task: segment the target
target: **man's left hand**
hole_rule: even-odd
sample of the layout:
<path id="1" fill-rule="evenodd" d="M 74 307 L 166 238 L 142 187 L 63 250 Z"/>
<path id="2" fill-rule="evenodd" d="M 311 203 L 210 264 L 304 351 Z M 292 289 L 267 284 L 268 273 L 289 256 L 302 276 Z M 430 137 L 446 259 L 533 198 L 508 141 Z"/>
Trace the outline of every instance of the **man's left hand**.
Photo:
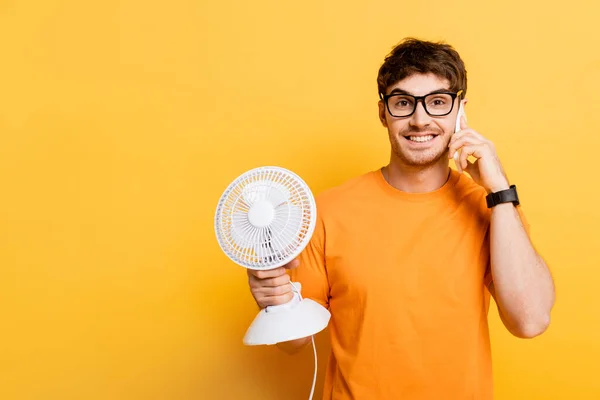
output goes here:
<path id="1" fill-rule="evenodd" d="M 461 150 L 460 155 L 456 164 L 459 173 L 466 172 L 472 177 L 474 181 L 485 188 L 488 193 L 502 190 L 509 189 L 509 183 L 500 161 L 498 157 L 493 143 L 485 138 L 479 133 L 468 127 L 465 117 L 463 115 L 460 122 L 461 130 L 452 135 L 449 145 L 449 158 L 452 158 L 455 152 Z M 467 158 L 473 156 L 476 160 L 472 162 Z"/>

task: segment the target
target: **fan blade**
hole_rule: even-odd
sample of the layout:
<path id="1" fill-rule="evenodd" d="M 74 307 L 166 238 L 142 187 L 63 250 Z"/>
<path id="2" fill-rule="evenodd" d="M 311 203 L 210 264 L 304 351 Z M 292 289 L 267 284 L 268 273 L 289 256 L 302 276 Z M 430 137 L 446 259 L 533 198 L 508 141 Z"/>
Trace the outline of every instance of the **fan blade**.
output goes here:
<path id="1" fill-rule="evenodd" d="M 230 231 L 232 241 L 239 247 L 242 248 L 247 248 L 249 244 L 247 240 L 247 235 L 240 231 L 239 227 L 233 226 L 231 228 L 231 233 Z"/>
<path id="2" fill-rule="evenodd" d="M 302 227 L 302 209 L 298 207 L 285 203 L 276 209 L 276 215 L 273 224 L 274 236 L 271 241 L 274 249 L 279 252 L 288 251 L 296 247 L 298 241 L 297 237 L 299 232 Z"/>
<path id="3" fill-rule="evenodd" d="M 240 247 L 245 248 L 252 247 L 252 242 L 249 241 L 253 238 L 250 235 L 253 228 L 249 222 L 247 216 L 247 212 L 240 210 L 235 210 L 231 215 L 230 225 L 231 233 L 231 238 L 236 245 Z"/>
<path id="4" fill-rule="evenodd" d="M 255 181 L 249 183 L 243 187 L 242 192 L 242 198 L 248 205 L 252 205 L 256 202 L 265 198 L 268 191 L 268 181 Z"/>
<path id="5" fill-rule="evenodd" d="M 288 201 L 290 196 L 289 190 L 284 186 L 280 184 L 273 182 L 270 187 L 267 195 L 267 199 L 276 207 Z"/>
<path id="6" fill-rule="evenodd" d="M 260 200 L 267 200 L 276 206 L 288 200 L 290 195 L 289 190 L 283 185 L 277 182 L 265 180 L 261 180 L 259 181 L 251 182 L 244 187 L 242 195 L 245 202 L 250 205 Z"/>

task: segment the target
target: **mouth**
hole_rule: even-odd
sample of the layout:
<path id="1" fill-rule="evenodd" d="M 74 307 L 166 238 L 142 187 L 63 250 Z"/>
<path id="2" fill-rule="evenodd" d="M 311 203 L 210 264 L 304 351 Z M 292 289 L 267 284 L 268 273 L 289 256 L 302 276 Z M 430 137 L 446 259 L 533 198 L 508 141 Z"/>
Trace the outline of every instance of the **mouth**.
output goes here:
<path id="1" fill-rule="evenodd" d="M 420 135 L 412 135 L 404 136 L 405 139 L 411 142 L 416 143 L 426 143 L 431 141 L 437 137 L 439 135 L 435 134 L 428 134 L 424 135 L 422 134 Z"/>

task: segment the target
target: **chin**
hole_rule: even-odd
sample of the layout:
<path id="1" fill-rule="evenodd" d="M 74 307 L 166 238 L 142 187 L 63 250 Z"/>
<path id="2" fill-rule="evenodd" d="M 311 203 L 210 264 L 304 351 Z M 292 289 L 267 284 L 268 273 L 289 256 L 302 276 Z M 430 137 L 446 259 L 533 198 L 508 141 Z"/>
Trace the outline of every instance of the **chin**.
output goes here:
<path id="1" fill-rule="evenodd" d="M 441 157 L 438 157 L 433 159 L 429 158 L 418 158 L 420 159 L 414 158 L 402 158 L 402 159 L 406 165 L 417 167 L 425 167 L 437 164 L 439 161 Z"/>
<path id="2" fill-rule="evenodd" d="M 424 167 L 436 164 L 443 158 L 447 158 L 447 151 L 441 150 L 422 152 L 406 151 L 408 150 L 395 148 L 393 150 L 395 157 L 399 159 L 403 164 L 411 166 L 420 166 Z"/>

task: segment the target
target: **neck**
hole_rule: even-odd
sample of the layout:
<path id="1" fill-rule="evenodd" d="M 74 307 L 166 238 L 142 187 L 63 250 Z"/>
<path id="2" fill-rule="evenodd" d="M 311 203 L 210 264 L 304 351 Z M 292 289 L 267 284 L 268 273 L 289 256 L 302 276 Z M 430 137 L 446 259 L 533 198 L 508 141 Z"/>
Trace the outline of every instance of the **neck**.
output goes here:
<path id="1" fill-rule="evenodd" d="M 425 166 L 413 166 L 404 164 L 399 160 L 392 157 L 389 164 L 382 169 L 383 176 L 391 186 L 401 191 L 409 193 L 425 193 L 437 190 L 443 186 L 447 181 L 450 175 L 450 169 L 448 161 L 445 157 L 441 157 L 438 161 L 433 164 Z"/>

